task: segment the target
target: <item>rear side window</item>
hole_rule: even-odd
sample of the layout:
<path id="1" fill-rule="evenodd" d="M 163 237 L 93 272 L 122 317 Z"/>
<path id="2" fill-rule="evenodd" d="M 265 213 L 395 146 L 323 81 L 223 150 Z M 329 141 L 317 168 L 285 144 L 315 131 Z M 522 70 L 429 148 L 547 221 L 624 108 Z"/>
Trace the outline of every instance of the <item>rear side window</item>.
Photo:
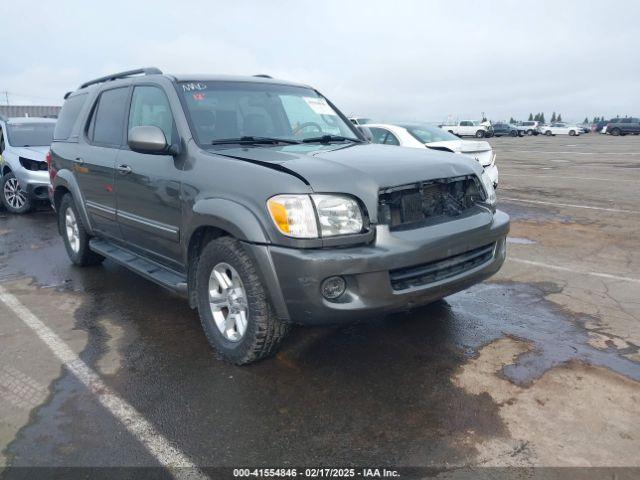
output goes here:
<path id="1" fill-rule="evenodd" d="M 109 90 L 102 92 L 94 109 L 89 127 L 87 133 L 90 140 L 95 143 L 112 146 L 121 146 L 123 138 L 123 127 L 127 105 L 129 87 L 122 87 Z"/>
<path id="2" fill-rule="evenodd" d="M 75 124 L 87 98 L 87 94 L 82 94 L 73 96 L 67 99 L 63 106 L 56 124 L 53 136 L 53 140 L 59 140 L 63 141 L 69 139 L 73 130 Z"/>

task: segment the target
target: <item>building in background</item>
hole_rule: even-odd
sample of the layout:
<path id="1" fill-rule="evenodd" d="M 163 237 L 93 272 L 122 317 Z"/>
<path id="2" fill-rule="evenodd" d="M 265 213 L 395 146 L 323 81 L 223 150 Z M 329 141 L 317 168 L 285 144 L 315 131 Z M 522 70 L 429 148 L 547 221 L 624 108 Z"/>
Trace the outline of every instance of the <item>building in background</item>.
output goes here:
<path id="1" fill-rule="evenodd" d="M 0 116 L 9 117 L 42 117 L 57 118 L 57 117 L 62 106 L 50 106 L 28 105 L 0 105 Z"/>

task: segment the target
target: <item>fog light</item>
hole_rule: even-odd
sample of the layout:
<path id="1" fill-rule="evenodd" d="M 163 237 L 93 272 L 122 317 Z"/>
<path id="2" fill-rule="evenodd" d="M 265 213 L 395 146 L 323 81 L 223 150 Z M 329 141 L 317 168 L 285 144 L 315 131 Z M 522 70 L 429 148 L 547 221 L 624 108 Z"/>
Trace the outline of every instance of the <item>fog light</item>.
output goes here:
<path id="1" fill-rule="evenodd" d="M 321 289 L 322 295 L 327 299 L 333 300 L 341 296 L 345 292 L 346 288 L 346 283 L 343 277 L 337 276 L 332 276 L 334 277 L 329 277 L 322 282 Z"/>

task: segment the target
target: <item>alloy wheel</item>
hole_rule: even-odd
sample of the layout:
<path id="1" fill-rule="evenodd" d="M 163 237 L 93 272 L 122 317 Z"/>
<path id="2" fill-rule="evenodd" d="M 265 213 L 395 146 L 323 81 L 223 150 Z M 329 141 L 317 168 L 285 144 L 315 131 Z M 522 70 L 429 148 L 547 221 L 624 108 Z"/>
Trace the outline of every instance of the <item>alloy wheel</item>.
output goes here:
<path id="1" fill-rule="evenodd" d="M 65 230 L 68 241 L 71 249 L 74 253 L 78 253 L 80 248 L 80 238 L 77 220 L 73 209 L 69 206 L 65 212 Z"/>
<path id="2" fill-rule="evenodd" d="M 215 324 L 224 338 L 232 342 L 237 342 L 242 339 L 246 331 L 248 323 L 248 308 L 247 295 L 242 281 L 237 271 L 228 263 L 220 262 L 212 270 L 209 280 L 209 303 Z"/>
<path id="3" fill-rule="evenodd" d="M 22 208 L 27 202 L 27 196 L 26 191 L 22 190 L 17 179 L 14 177 L 10 178 L 5 182 L 3 192 L 8 205 L 9 205 L 13 208 L 18 209 Z"/>

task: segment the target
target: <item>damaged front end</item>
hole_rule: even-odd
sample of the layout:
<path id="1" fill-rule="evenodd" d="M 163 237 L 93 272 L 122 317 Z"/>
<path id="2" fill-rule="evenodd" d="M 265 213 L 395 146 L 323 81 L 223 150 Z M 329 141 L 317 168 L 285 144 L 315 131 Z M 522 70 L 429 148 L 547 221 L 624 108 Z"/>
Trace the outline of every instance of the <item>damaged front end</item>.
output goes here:
<path id="1" fill-rule="evenodd" d="M 458 177 L 439 179 L 381 189 L 379 193 L 378 216 L 379 223 L 388 225 L 391 230 L 419 228 L 428 225 L 442 222 L 461 215 L 475 208 L 479 208 L 486 201 L 486 195 L 477 176 L 473 175 L 467 175 Z"/>

